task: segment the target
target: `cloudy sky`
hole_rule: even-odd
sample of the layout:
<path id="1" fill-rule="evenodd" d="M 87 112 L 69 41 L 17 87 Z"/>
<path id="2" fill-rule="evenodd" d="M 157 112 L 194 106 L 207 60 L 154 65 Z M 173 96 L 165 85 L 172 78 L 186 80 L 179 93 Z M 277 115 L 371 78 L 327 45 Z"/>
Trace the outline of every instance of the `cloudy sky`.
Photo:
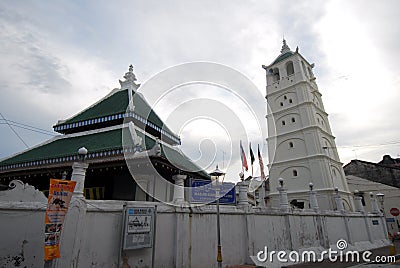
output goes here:
<path id="1" fill-rule="evenodd" d="M 133 64 L 139 83 L 143 83 L 169 67 L 193 61 L 202 61 L 218 63 L 238 71 L 250 80 L 259 90 L 260 100 L 265 94 L 265 71 L 261 68 L 262 64 L 268 65 L 279 55 L 283 34 L 293 51 L 298 45 L 302 55 L 316 66 L 314 70 L 337 144 L 342 162 L 346 163 L 355 158 L 370 161 L 379 161 L 384 153 L 400 158 L 400 126 L 398 116 L 400 112 L 399 98 L 400 68 L 397 62 L 400 58 L 399 42 L 400 30 L 400 1 L 178 1 L 0 1 L 0 113 L 4 118 L 50 131 L 57 120 L 68 118 L 107 94 L 118 85 L 129 64 Z M 183 129 L 174 129 L 182 135 L 183 151 L 196 158 L 196 150 L 212 148 L 212 143 L 203 142 L 199 145 L 199 140 L 219 140 L 214 135 L 224 136 L 224 127 L 213 126 L 213 122 L 201 119 L 195 124 L 188 122 Z M 0 116 L 0 159 L 27 148 L 21 139 L 30 147 L 52 137 L 46 134 L 34 132 L 15 126 L 11 129 Z M 206 85 L 202 88 L 197 85 L 188 87 L 184 94 L 198 98 L 213 95 L 218 87 Z M 168 114 L 172 112 L 167 98 L 158 103 L 156 111 L 168 122 Z M 216 151 L 218 163 L 229 158 L 229 148 Z M 243 108 L 233 106 L 234 113 L 241 117 Z M 249 138 L 260 144 L 265 137 L 253 137 L 252 133 Z M 253 109 L 258 113 L 266 108 L 254 103 Z M 240 171 L 237 162 L 237 157 L 233 157 L 230 164 Z M 227 143 L 235 152 L 238 146 Z M 261 144 L 263 153 L 266 156 L 265 144 Z M 210 129 L 217 129 L 214 134 L 210 134 Z M 196 132 L 197 136 L 187 135 Z"/>

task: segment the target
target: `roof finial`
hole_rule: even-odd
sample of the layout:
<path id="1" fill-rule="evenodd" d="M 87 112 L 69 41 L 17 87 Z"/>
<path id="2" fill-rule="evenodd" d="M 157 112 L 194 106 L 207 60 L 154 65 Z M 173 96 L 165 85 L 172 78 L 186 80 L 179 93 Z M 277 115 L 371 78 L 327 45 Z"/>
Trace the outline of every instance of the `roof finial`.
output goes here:
<path id="1" fill-rule="evenodd" d="M 283 54 L 289 52 L 290 52 L 290 48 L 289 47 L 286 43 L 286 41 L 283 37 L 283 44 L 281 50 L 281 54 Z"/>
<path id="2" fill-rule="evenodd" d="M 135 81 L 137 80 L 135 75 L 133 72 L 133 67 L 132 63 L 129 67 L 128 72 L 127 71 L 123 77 L 125 78 L 125 81 L 123 81 L 119 80 L 120 85 L 122 90 L 127 89 L 135 90 L 141 85 L 136 83 Z"/>
<path id="3" fill-rule="evenodd" d="M 126 73 L 125 73 L 124 77 L 126 80 L 127 81 L 132 82 L 136 81 L 136 78 L 134 73 L 133 72 L 133 67 L 132 63 L 129 67 L 129 71 Z"/>

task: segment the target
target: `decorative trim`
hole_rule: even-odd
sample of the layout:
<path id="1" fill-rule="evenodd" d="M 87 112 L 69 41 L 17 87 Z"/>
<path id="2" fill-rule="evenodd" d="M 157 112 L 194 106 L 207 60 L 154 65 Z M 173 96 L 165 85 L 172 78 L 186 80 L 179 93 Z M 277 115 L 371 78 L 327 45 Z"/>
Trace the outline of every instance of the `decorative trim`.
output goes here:
<path id="1" fill-rule="evenodd" d="M 155 130 L 159 133 L 167 137 L 180 145 L 180 139 L 171 134 L 150 121 L 137 114 L 133 112 L 125 112 L 127 113 L 122 113 L 105 116 L 86 120 L 73 123 L 63 124 L 56 125 L 53 127 L 54 131 L 58 132 L 83 126 L 94 125 L 100 123 L 127 118 L 131 117 L 139 121 Z"/>
<path id="2" fill-rule="evenodd" d="M 74 161 L 78 160 L 78 155 L 68 155 L 59 157 L 32 161 L 13 164 L 8 165 L 0 166 L 0 171 L 12 170 L 12 169 L 38 166 L 52 164 L 57 164 Z M 136 150 L 133 148 L 124 148 L 126 149 L 118 148 L 117 148 L 107 150 L 88 153 L 86 156 L 86 159 L 92 159 L 108 157 L 123 155 L 125 153 L 131 153 Z"/>

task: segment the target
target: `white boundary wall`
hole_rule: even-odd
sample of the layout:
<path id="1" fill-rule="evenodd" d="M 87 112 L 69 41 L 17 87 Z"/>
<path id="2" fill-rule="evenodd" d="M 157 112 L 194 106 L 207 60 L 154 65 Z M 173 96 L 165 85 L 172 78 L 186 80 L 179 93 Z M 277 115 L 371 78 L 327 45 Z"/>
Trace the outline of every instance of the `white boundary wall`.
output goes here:
<path id="1" fill-rule="evenodd" d="M 157 205 L 157 217 L 154 267 L 215 267 L 217 251 L 216 246 L 216 213 L 215 206 L 205 206 L 193 209 L 168 206 L 160 203 L 111 201 L 92 201 L 81 199 L 74 199 L 71 203 L 62 234 L 61 247 L 61 258 L 53 262 L 53 267 L 102 267 L 109 268 L 117 266 L 121 240 L 121 227 L 123 220 L 123 205 L 140 207 Z M 386 238 L 383 217 L 373 214 L 367 214 L 330 211 L 315 212 L 311 210 L 290 211 L 286 214 L 274 209 L 253 208 L 246 206 L 221 206 L 221 230 L 223 266 L 248 263 L 252 264 L 250 257 L 255 255 L 266 246 L 271 250 L 291 250 L 312 249 L 319 251 L 335 245 L 338 239 L 345 239 L 354 250 L 363 250 L 385 246 L 389 243 Z M 46 202 L 30 202 L 0 201 L 0 267 L 44 267 L 44 225 Z M 126 256 L 130 267 L 151 267 L 152 249 L 141 249 L 122 252 Z M 378 221 L 378 225 L 373 225 L 372 220 Z"/>

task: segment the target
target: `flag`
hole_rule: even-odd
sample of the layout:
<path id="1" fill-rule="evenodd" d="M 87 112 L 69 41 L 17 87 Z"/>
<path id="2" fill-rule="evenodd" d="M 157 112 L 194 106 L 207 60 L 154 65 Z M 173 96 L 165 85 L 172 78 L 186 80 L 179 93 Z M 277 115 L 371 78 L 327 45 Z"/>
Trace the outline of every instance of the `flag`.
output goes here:
<path id="1" fill-rule="evenodd" d="M 266 178 L 264 171 L 264 166 L 261 154 L 259 147 L 259 144 L 258 146 L 258 155 L 260 168 L 261 176 L 262 180 L 265 180 Z"/>
<path id="2" fill-rule="evenodd" d="M 251 161 L 252 173 L 252 177 L 253 175 L 253 164 L 255 160 L 254 154 L 252 150 L 251 143 L 250 141 L 249 146 L 249 148 Z"/>
<path id="3" fill-rule="evenodd" d="M 248 166 L 244 150 L 242 146 L 242 142 L 240 140 L 240 151 L 242 164 L 242 168 L 243 166 L 245 170 L 248 171 Z"/>

